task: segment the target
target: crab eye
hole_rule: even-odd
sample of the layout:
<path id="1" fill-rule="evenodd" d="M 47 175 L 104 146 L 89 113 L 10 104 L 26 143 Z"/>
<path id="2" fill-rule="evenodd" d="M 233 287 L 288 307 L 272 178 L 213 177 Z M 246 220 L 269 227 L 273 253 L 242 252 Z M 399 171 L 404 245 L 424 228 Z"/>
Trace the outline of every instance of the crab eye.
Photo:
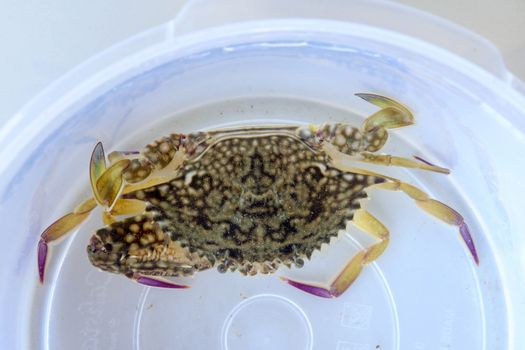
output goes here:
<path id="1" fill-rule="evenodd" d="M 88 247 L 91 253 L 95 253 L 100 249 L 101 243 L 100 239 L 98 237 L 94 236 L 93 236 L 90 241 Z"/>
<path id="2" fill-rule="evenodd" d="M 113 247 L 112 248 L 112 244 L 108 243 L 107 242 L 104 246 L 104 251 L 107 252 L 111 252 Z"/>

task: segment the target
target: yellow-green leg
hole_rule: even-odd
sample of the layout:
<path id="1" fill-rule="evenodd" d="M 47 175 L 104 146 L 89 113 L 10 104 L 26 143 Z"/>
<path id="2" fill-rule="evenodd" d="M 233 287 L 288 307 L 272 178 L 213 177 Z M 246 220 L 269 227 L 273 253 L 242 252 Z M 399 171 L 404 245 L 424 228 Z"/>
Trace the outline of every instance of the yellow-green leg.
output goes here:
<path id="1" fill-rule="evenodd" d="M 381 165 L 414 168 L 448 174 L 449 170 L 432 164 L 418 157 L 414 160 L 386 154 L 376 154 L 372 153 L 381 149 L 388 139 L 388 129 L 404 127 L 414 124 L 415 120 L 409 109 L 400 103 L 388 97 L 373 94 L 359 93 L 357 96 L 381 108 L 381 109 L 365 119 L 360 129 L 343 124 L 327 124 L 318 128 L 313 128 L 316 133 L 326 141 L 322 143 L 323 150 L 335 162 L 343 163 L 360 162 L 372 163 Z"/>
<path id="2" fill-rule="evenodd" d="M 75 228 L 85 221 L 93 209 L 98 205 L 104 206 L 107 210 L 103 214 L 104 221 L 106 224 L 111 216 L 109 213 L 115 206 L 118 198 L 122 192 L 125 184 L 122 177 L 122 173 L 129 163 L 128 159 L 122 159 L 107 167 L 103 148 L 100 142 L 95 147 L 91 156 L 89 169 L 90 173 L 90 181 L 93 193 L 93 198 L 89 198 L 76 207 L 72 212 L 65 215 L 50 225 L 41 235 L 38 245 L 38 250 L 37 259 L 40 283 L 43 283 L 48 252 L 48 244 L 65 236 Z"/>
<path id="3" fill-rule="evenodd" d="M 357 161 L 372 163 L 380 165 L 389 166 L 395 166 L 409 168 L 414 168 L 423 170 L 432 171 L 445 174 L 449 174 L 451 170 L 437 166 L 425 161 L 417 161 L 401 157 L 384 154 L 379 155 L 366 152 L 362 152 L 358 157 Z M 417 160 L 422 159 L 420 158 L 416 158 Z"/>
<path id="4" fill-rule="evenodd" d="M 55 241 L 64 236 L 70 232 L 87 218 L 91 212 L 97 205 L 94 199 L 90 198 L 82 203 L 72 212 L 65 215 L 46 228 L 41 235 L 38 245 L 38 254 L 37 259 L 38 263 L 39 279 L 42 284 L 44 280 L 45 269 L 48 253 L 48 243 Z"/>
<path id="5" fill-rule="evenodd" d="M 339 168 L 348 168 L 355 162 L 371 163 L 386 166 L 394 166 L 408 168 L 413 168 L 445 174 L 451 173 L 448 169 L 434 165 L 417 157 L 417 161 L 411 159 L 385 154 L 375 154 L 367 152 L 363 152 L 353 155 L 348 155 L 341 152 L 332 144 L 325 144 L 323 147 L 324 152 L 329 156 L 335 166 Z"/>
<path id="6" fill-rule="evenodd" d="M 335 278 L 330 284 L 328 288 L 323 287 L 296 281 L 283 277 L 280 278 L 290 285 L 313 295 L 326 298 L 334 298 L 338 297 L 348 289 L 350 285 L 354 282 L 362 270 L 363 267 L 376 259 L 383 253 L 387 246 L 390 238 L 388 229 L 377 219 L 364 209 L 359 209 L 354 215 L 352 222 L 355 226 L 378 239 L 378 242 L 363 250 L 357 253 Z"/>
<path id="7" fill-rule="evenodd" d="M 401 191 L 413 199 L 419 207 L 429 214 L 443 222 L 457 227 L 461 236 L 470 252 L 476 264 L 479 265 L 479 259 L 469 228 L 462 215 L 452 208 L 441 202 L 431 198 L 426 193 L 414 186 L 397 180 L 391 182 L 387 182 L 375 185 L 374 187 L 395 191 Z"/>
<path id="8" fill-rule="evenodd" d="M 336 167 L 341 170 L 357 174 L 370 175 L 379 177 L 389 181 L 371 186 L 374 188 L 378 188 L 387 190 L 403 192 L 415 201 L 417 205 L 427 213 L 443 222 L 457 227 L 462 238 L 470 252 L 476 264 L 479 265 L 479 260 L 473 239 L 468 226 L 461 214 L 447 205 L 437 200 L 430 198 L 428 194 L 416 187 L 406 183 L 398 179 L 363 169 L 350 167 L 340 164 Z"/>

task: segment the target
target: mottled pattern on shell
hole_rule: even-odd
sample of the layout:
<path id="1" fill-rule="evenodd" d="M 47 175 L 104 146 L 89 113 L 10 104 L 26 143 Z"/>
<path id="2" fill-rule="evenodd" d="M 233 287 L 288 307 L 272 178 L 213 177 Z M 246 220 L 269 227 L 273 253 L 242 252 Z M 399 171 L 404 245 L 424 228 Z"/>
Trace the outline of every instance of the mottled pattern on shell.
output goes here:
<path id="1" fill-rule="evenodd" d="M 359 200 L 367 196 L 363 188 L 385 180 L 376 177 L 342 172 L 329 166 L 329 161 L 323 153 L 312 150 L 300 140 L 290 135 L 236 137 L 217 141 L 198 158 L 186 162 L 179 171 L 179 176 L 170 182 L 126 195 L 129 198 L 137 198 L 149 202 L 148 213 L 173 240 L 217 266 L 219 271 L 238 270 L 243 274 L 272 273 L 280 264 L 302 266 L 304 258 L 309 258 L 313 252 L 339 233 L 353 217 L 354 212 L 360 207 Z"/>
<path id="2" fill-rule="evenodd" d="M 92 247 L 92 242 L 87 248 L 89 258 L 93 264 L 103 270 L 116 273 L 127 273 L 140 272 L 148 275 L 167 276 L 178 276 L 191 275 L 197 271 L 210 268 L 211 264 L 206 258 L 190 252 L 188 248 L 182 248 L 179 243 L 170 239 L 155 222 L 151 213 L 146 213 L 121 220 L 98 230 L 96 234 L 98 247 Z"/>

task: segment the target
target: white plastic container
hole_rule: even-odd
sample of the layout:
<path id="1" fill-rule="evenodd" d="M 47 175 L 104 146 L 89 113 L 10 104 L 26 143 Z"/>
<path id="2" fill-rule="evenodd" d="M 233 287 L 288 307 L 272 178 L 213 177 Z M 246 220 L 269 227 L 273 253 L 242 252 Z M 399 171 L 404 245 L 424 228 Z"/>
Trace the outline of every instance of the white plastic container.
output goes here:
<path id="1" fill-rule="evenodd" d="M 525 287 L 524 191 L 525 99 L 517 90 L 521 85 L 501 66 L 501 60 L 483 40 L 449 26 L 441 30 L 476 48 L 474 57 L 459 44 L 448 51 L 393 30 L 346 20 L 343 14 L 372 19 L 381 9 L 384 18 L 409 18 L 438 32 L 445 23 L 416 12 L 384 3 L 333 2 L 331 10 L 315 2 L 306 7 L 297 3 L 280 9 L 278 17 L 269 1 L 263 12 L 258 1 L 252 4 L 253 13 L 241 13 L 234 1 L 190 3 L 179 19 L 124 42 L 86 63 L 41 94 L 0 130 L 0 209 L 3 225 L 0 312 L 0 349 L 335 349 L 339 350 L 384 349 L 524 349 Z M 477 268 L 453 229 L 422 214 L 412 202 L 397 193 L 375 193 L 367 208 L 390 228 L 392 241 L 385 255 L 366 269 L 355 284 L 338 300 L 314 298 L 284 284 L 274 276 L 245 277 L 208 271 L 183 281 L 193 288 L 179 291 L 151 289 L 134 284 L 123 277 L 97 271 L 86 260 L 85 249 L 89 236 L 101 223 L 98 211 L 79 230 L 53 248 L 44 286 L 37 283 L 36 246 L 41 230 L 89 194 L 87 162 L 95 141 L 102 140 L 108 150 L 140 148 L 147 142 L 172 131 L 188 131 L 235 124 L 278 122 L 314 123 L 340 121 L 357 124 L 376 109 L 352 96 L 357 92 L 371 92 L 388 95 L 410 106 L 418 120 L 416 126 L 394 131 L 386 151 L 405 156 L 416 154 L 453 170 L 449 176 L 399 169 L 381 169 L 419 186 L 460 211 L 471 226 L 481 262 Z M 302 270 L 280 270 L 278 274 L 324 282 L 358 249 L 358 243 L 345 233 L 339 241 L 315 256 Z M 231 6 L 231 18 L 213 19 L 213 6 Z M 320 8 L 337 20 L 319 19 Z M 469 55 L 476 65 L 456 54 Z"/>

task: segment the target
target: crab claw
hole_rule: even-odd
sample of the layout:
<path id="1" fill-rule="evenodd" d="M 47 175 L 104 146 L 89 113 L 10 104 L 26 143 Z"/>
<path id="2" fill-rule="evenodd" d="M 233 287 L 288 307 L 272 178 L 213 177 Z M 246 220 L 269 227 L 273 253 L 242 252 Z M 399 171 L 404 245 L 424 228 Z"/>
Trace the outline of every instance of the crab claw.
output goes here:
<path id="1" fill-rule="evenodd" d="M 176 284 L 166 279 L 155 277 L 145 276 L 138 273 L 133 273 L 129 278 L 135 281 L 140 284 L 148 286 L 162 288 L 177 289 L 181 289 L 190 288 L 189 286 Z"/>
<path id="2" fill-rule="evenodd" d="M 123 171 L 127 168 L 130 163 L 130 159 L 121 158 L 121 154 L 118 152 L 113 152 L 111 153 L 113 164 L 108 168 L 106 163 L 105 154 L 102 143 L 98 142 L 93 151 L 90 161 L 90 181 L 94 197 L 98 204 L 111 210 L 115 204 L 124 186 L 124 182 L 122 176 Z"/>
<path id="3" fill-rule="evenodd" d="M 90 161 L 89 172 L 90 170 L 90 181 L 94 196 L 96 200 L 99 205 L 104 205 L 103 200 L 100 196 L 97 190 L 97 182 L 102 175 L 107 169 L 104 150 L 101 142 L 98 142 L 93 150 Z"/>
<path id="4" fill-rule="evenodd" d="M 375 105 L 381 108 L 390 108 L 390 107 L 398 109 L 408 114 L 412 114 L 407 107 L 393 99 L 385 96 L 369 93 L 355 93 L 355 95 L 370 103 Z"/>
<path id="5" fill-rule="evenodd" d="M 364 129 L 367 131 L 379 127 L 383 127 L 387 129 L 397 128 L 414 124 L 415 121 L 413 116 L 409 109 L 400 103 L 390 98 L 380 95 L 365 93 L 357 93 L 355 95 L 381 108 L 382 109 L 365 120 Z"/>
<path id="6" fill-rule="evenodd" d="M 124 187 L 124 181 L 122 175 L 123 171 L 127 168 L 130 163 L 130 159 L 121 159 L 110 167 L 97 179 L 93 192 L 96 198 L 101 201 L 101 204 L 111 210 L 115 204 Z"/>

